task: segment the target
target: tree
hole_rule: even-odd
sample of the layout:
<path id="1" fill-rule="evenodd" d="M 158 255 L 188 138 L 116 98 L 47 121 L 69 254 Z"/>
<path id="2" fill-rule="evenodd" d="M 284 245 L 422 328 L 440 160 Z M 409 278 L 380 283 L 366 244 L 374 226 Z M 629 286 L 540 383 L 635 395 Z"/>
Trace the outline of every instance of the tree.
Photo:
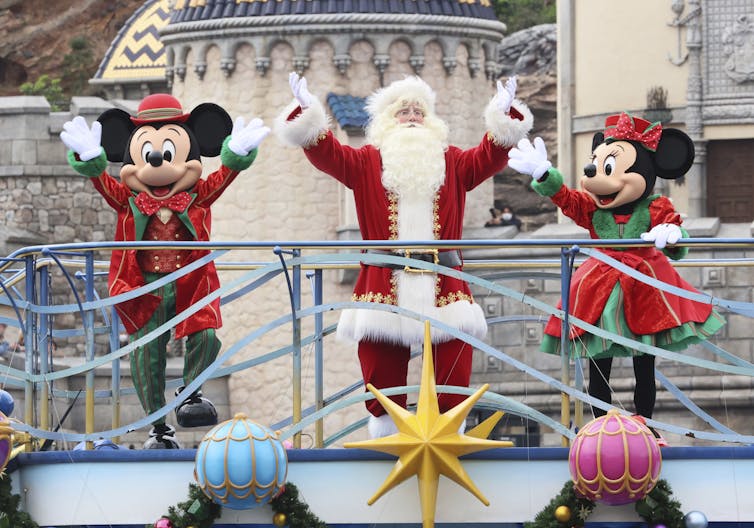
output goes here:
<path id="1" fill-rule="evenodd" d="M 88 81 L 95 72 L 94 56 L 89 40 L 83 36 L 76 36 L 69 43 L 71 51 L 65 55 L 63 59 L 61 84 L 66 94 L 70 96 L 84 94 L 88 86 Z"/>
<path id="2" fill-rule="evenodd" d="M 51 78 L 46 74 L 42 74 L 36 81 L 23 83 L 19 89 L 22 94 L 27 95 L 41 95 L 45 97 L 50 105 L 52 111 L 61 111 L 66 104 L 61 84 L 61 80 L 57 78 Z"/>
<path id="3" fill-rule="evenodd" d="M 556 20 L 556 0 L 494 0 L 494 6 L 496 14 L 499 20 L 507 25 L 508 34 L 536 25 L 548 23 L 554 23 Z"/>

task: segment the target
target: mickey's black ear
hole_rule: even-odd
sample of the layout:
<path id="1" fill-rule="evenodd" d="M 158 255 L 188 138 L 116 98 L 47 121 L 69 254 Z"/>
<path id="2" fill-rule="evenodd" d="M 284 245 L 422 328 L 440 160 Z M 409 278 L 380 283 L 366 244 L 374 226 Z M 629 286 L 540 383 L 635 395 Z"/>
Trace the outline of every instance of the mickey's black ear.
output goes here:
<path id="1" fill-rule="evenodd" d="M 594 134 L 592 141 L 592 152 L 601 144 L 604 142 L 604 135 L 602 132 L 598 132 Z"/>
<path id="2" fill-rule="evenodd" d="M 228 113 L 221 107 L 213 103 L 202 103 L 192 110 L 189 118 L 186 124 L 193 132 L 199 144 L 200 150 L 202 156 L 213 157 L 219 155 L 224 139 L 231 133 L 233 123 Z"/>
<path id="3" fill-rule="evenodd" d="M 122 162 L 125 152 L 128 147 L 130 137 L 135 127 L 130 118 L 129 114 L 122 110 L 113 108 L 106 111 L 99 116 L 97 120 L 102 124 L 102 137 L 101 142 L 102 146 L 105 151 L 107 159 L 112 162 Z"/>
<path id="4" fill-rule="evenodd" d="M 664 128 L 654 157 L 654 161 L 656 168 L 657 176 L 666 179 L 676 179 L 684 175 L 693 164 L 695 153 L 694 144 L 690 137 L 678 129 Z"/>

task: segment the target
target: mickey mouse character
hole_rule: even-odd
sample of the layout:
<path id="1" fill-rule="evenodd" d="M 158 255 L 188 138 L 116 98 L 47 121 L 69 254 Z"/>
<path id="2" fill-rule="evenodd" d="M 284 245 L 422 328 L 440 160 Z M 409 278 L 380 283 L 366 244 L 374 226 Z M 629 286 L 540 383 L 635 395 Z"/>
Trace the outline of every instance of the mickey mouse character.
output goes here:
<path id="1" fill-rule="evenodd" d="M 511 152 L 509 166 L 533 177 L 532 186 L 536 192 L 551 199 L 564 214 L 589 231 L 592 239 L 641 239 L 654 243 L 654 247 L 602 248 L 601 252 L 644 274 L 676 287 L 692 292 L 697 291 L 679 276 L 667 258 L 681 259 L 689 252 L 686 247 L 672 247 L 679 239 L 689 236 L 681 226 L 681 219 L 668 198 L 652 193 L 657 178 L 674 179 L 682 177 L 694 162 L 694 146 L 690 138 L 681 131 L 623 113 L 607 117 L 604 131 L 593 135 L 591 162 L 586 165 L 579 183 L 582 190 L 571 190 L 564 185 L 562 174 L 550 165 L 542 138 L 521 140 Z M 673 295 L 638 281 L 594 258 L 588 258 L 574 273 L 570 287 L 569 313 L 582 320 L 621 336 L 676 352 L 709 337 L 721 328 L 725 321 L 710 306 Z M 618 356 L 632 356 L 635 377 L 634 402 L 637 414 L 651 419 L 655 404 L 656 392 L 654 372 L 655 356 L 638 352 L 573 326 L 569 333 L 572 354 L 590 358 L 589 394 L 609 404 L 611 400 L 610 378 L 612 358 Z M 546 325 L 542 351 L 560 354 L 561 320 L 552 316 Z M 594 407 L 594 416 L 602 416 L 607 412 Z M 662 446 L 666 441 L 653 430 Z"/>
<path id="2" fill-rule="evenodd" d="M 143 99 L 134 118 L 121 109 L 108 109 L 89 127 L 81 115 L 66 123 L 60 138 L 69 149 L 68 162 L 77 172 L 88 177 L 107 203 L 118 212 L 115 241 L 209 241 L 211 222 L 210 207 L 241 171 L 247 169 L 255 159 L 258 146 L 270 131 L 258 118 L 246 125 L 242 116 L 233 123 L 226 110 L 213 103 L 200 104 L 189 113 L 184 113 L 178 100 L 169 94 L 152 94 Z M 219 282 L 214 263 L 210 262 L 152 292 L 117 304 L 116 309 L 131 341 L 142 337 L 219 288 Z M 163 247 L 151 249 L 112 251 L 109 275 L 109 294 L 113 296 L 125 293 L 155 281 L 209 254 L 204 248 L 191 250 Z M 175 326 L 175 339 L 187 337 L 183 382 L 186 386 L 215 360 L 222 345 L 215 332 L 222 325 L 218 298 Z M 137 393 L 145 413 L 151 414 L 164 406 L 166 356 L 169 331 L 131 353 L 131 371 Z M 186 398 L 176 410 L 177 423 L 185 428 L 217 424 L 217 414 L 213 405 L 198 390 Z M 181 448 L 174 436 L 175 430 L 162 418 L 155 421 L 144 448 Z M 222 165 L 219 170 L 202 179 L 202 156 L 213 157 L 220 154 Z M 108 162 L 122 162 L 119 182 L 105 171 Z"/>

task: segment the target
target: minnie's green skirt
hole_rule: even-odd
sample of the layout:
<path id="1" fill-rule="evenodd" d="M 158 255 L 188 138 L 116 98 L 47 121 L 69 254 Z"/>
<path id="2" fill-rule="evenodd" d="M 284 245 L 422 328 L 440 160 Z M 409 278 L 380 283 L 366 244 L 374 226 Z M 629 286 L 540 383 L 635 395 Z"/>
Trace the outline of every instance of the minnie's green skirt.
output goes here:
<path id="1" fill-rule="evenodd" d="M 690 345 L 707 339 L 718 331 L 725 323 L 724 318 L 714 310 L 704 323 L 691 322 L 653 334 L 646 335 L 636 334 L 629 329 L 623 311 L 623 291 L 618 282 L 606 302 L 605 308 L 595 326 L 614 334 L 645 344 L 676 352 L 685 349 Z M 571 355 L 575 357 L 587 357 L 597 359 L 607 357 L 627 357 L 643 354 L 641 352 L 617 343 L 608 338 L 587 333 L 570 340 Z M 540 348 L 544 352 L 561 355 L 561 338 L 545 334 Z"/>

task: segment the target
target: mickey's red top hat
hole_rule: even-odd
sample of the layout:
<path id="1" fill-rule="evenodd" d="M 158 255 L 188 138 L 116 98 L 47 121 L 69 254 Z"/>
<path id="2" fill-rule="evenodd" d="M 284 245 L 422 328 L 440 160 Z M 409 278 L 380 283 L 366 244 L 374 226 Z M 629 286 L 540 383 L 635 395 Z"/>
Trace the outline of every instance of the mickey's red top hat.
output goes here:
<path id="1" fill-rule="evenodd" d="M 138 108 L 136 117 L 132 117 L 131 120 L 135 125 L 139 126 L 153 122 L 185 122 L 190 116 L 190 114 L 184 113 L 180 103 L 173 95 L 159 93 L 150 95 L 144 98 Z"/>

